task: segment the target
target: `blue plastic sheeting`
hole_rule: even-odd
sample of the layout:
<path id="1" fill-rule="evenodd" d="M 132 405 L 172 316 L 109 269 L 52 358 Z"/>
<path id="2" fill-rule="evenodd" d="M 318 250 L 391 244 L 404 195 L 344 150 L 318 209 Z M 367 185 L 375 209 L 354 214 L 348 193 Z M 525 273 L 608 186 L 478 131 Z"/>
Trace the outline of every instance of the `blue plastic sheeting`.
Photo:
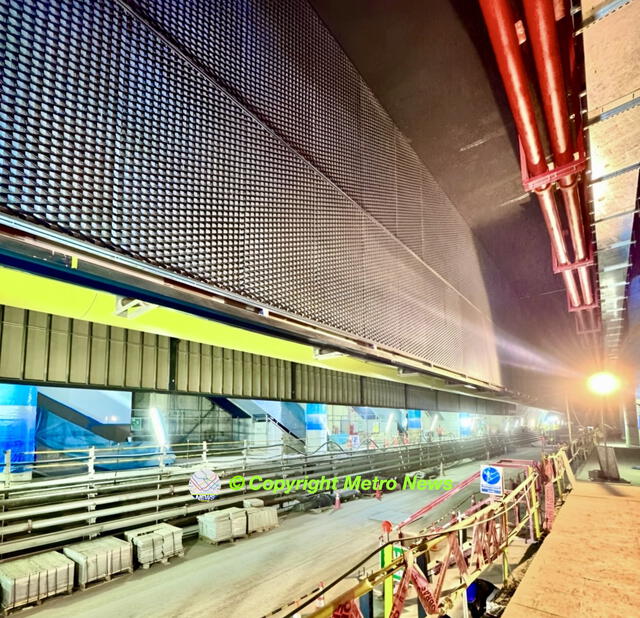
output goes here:
<path id="1" fill-rule="evenodd" d="M 342 446 L 347 445 L 349 434 L 345 433 L 341 433 L 343 434 L 333 434 L 330 436 L 331 440 L 332 441 Z"/>
<path id="2" fill-rule="evenodd" d="M 25 454 L 35 450 L 35 437 L 37 405 L 37 388 L 23 385 L 0 384 L 0 448 L 2 457 L 0 461 L 0 470 L 4 470 L 4 452 L 11 449 L 12 471 L 21 473 L 25 468 L 18 464 L 33 462 L 33 456 Z"/>
<path id="3" fill-rule="evenodd" d="M 364 419 L 370 420 L 374 420 L 378 419 L 378 417 L 373 409 L 369 407 L 364 407 L 354 406 L 354 410 Z"/>
<path id="4" fill-rule="evenodd" d="M 99 448 L 110 448 L 119 446 L 119 444 L 101 437 L 87 429 L 60 417 L 54 413 L 40 407 L 38 411 L 38 417 L 36 431 L 36 439 L 39 449 L 63 450 L 68 449 L 87 449 L 92 446 Z M 142 459 L 131 460 L 132 456 L 149 455 L 159 452 L 159 446 L 146 442 L 128 442 L 122 444 L 123 447 L 137 447 L 109 453 L 109 457 L 123 460 L 117 463 L 100 463 L 100 459 L 96 459 L 96 469 L 113 470 L 159 466 L 159 457 L 153 457 Z M 175 462 L 175 456 L 169 450 L 165 456 L 165 464 L 170 465 Z M 86 457 L 86 453 L 71 453 L 68 458 L 81 457 Z"/>
<path id="5" fill-rule="evenodd" d="M 407 410 L 408 429 L 421 429 L 422 425 L 421 424 L 421 410 L 412 409 Z"/>
<path id="6" fill-rule="evenodd" d="M 322 431 L 327 429 L 327 404 L 306 404 L 306 430 L 309 431 L 318 430 Z"/>
<path id="7" fill-rule="evenodd" d="M 110 424 L 129 425 L 131 422 L 132 392 L 96 390 L 92 389 L 61 388 L 53 387 L 38 387 L 38 392 L 102 424 Z"/>

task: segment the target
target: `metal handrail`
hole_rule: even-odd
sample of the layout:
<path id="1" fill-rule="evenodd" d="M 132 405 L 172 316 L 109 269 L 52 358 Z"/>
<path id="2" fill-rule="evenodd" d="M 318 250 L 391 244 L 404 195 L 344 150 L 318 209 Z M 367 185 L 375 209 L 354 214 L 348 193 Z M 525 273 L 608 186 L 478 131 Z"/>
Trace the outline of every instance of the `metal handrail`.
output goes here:
<path id="1" fill-rule="evenodd" d="M 341 478 L 353 474 L 368 476 L 404 473 L 432 465 L 443 457 L 450 462 L 461 455 L 459 449 L 435 449 L 425 443 L 395 448 L 344 452 L 334 451 L 312 454 L 280 455 L 276 457 L 244 456 L 225 458 L 222 470 L 212 462 L 222 479 L 222 493 L 214 504 L 196 505 L 188 492 L 187 481 L 196 464 L 118 472 L 100 472 L 22 484 L 4 489 L 5 498 L 0 500 L 0 507 L 7 516 L 0 519 L 0 552 L 4 554 L 75 538 L 109 530 L 122 529 L 133 523 L 170 520 L 177 517 L 192 517 L 192 512 L 236 504 L 244 498 L 244 491 L 231 491 L 226 480 L 239 473 L 246 475 L 259 474 L 265 478 L 320 478 L 327 474 Z M 477 444 L 467 443 L 466 456 L 483 454 L 487 447 L 496 452 L 502 452 L 502 445 L 495 441 L 477 440 Z M 51 532 L 62 523 L 85 522 L 79 526 Z M 126 502 L 115 511 L 103 507 L 111 502 Z M 290 496 L 277 497 L 265 490 L 261 495 L 277 501 Z M 64 520 L 49 515 L 60 511 L 68 511 Z M 509 443 L 518 444 L 524 441 L 517 435 L 515 440 L 507 437 Z M 4 520 L 17 522 L 11 527 L 1 525 Z M 523 440 L 530 442 L 535 436 L 526 435 Z M 396 457 L 399 448 L 407 457 Z M 82 495 L 87 496 L 86 500 L 77 500 Z M 149 509 L 154 513 L 140 513 Z M 77 465 L 73 460 L 68 466 Z M 48 503 L 50 511 L 44 508 Z"/>
<path id="2" fill-rule="evenodd" d="M 540 538 L 538 507 L 540 503 L 537 489 L 540 472 L 533 468 L 520 484 L 498 501 L 489 503 L 457 522 L 453 522 L 444 529 L 418 536 L 389 540 L 342 575 L 323 587 L 300 597 L 295 604 L 295 613 L 308 607 L 317 599 L 349 577 L 377 553 L 389 549 L 391 545 L 399 543 L 403 550 L 403 554 L 374 571 L 334 599 L 323 603 L 323 607 L 312 614 L 313 618 L 329 618 L 338 607 L 373 591 L 374 587 L 383 583 L 401 570 L 410 571 L 417 557 L 428 556 L 431 550 L 444 542 L 450 546 L 446 559 L 427 564 L 427 574 L 441 574 L 434 591 L 426 584 L 434 604 L 441 606 L 441 586 L 444 581 L 441 569 L 459 568 L 462 561 L 468 570 L 460 573 L 459 584 L 446 595 L 447 605 L 452 606 L 453 602 L 461 597 L 469 584 L 473 581 L 501 555 L 527 524 L 533 526 L 536 538 Z M 486 564 L 484 558 L 475 567 L 471 557 L 478 547 L 459 541 L 459 534 L 479 526 L 488 527 L 493 523 L 504 537 L 495 547 L 490 544 L 486 547 L 486 553 L 492 553 L 492 559 Z M 561 450 L 545 459 L 561 464 L 554 468 L 554 475 L 550 482 L 558 483 L 558 493 L 561 498 L 568 492 L 562 482 L 566 473 L 569 482 L 573 481 L 566 452 Z M 526 504 L 527 510 L 524 517 L 519 517 L 520 504 Z M 509 514 L 517 508 L 518 512 L 510 528 Z M 476 542 L 483 543 L 484 534 L 479 534 Z M 288 612 L 284 618 L 289 618 L 293 612 Z M 470 557 L 468 563 L 465 558 L 468 552 Z M 269 617 L 280 612 L 272 612 Z M 412 541 L 416 542 L 407 546 Z"/>

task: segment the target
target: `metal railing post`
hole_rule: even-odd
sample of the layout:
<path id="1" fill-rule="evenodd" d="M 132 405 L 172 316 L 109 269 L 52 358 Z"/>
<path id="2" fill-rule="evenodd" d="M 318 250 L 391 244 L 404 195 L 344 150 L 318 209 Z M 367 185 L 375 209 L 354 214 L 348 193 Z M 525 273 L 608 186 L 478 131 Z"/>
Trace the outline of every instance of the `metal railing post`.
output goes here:
<path id="1" fill-rule="evenodd" d="M 530 500 L 531 516 L 533 520 L 535 537 L 536 540 L 540 538 L 541 534 L 540 526 L 539 507 L 538 497 L 536 489 L 536 483 L 532 482 L 530 485 Z M 531 473 L 531 467 L 530 470 L 530 475 Z"/>
<path id="2" fill-rule="evenodd" d="M 89 477 L 93 477 L 95 474 L 95 446 L 91 446 L 89 449 L 89 455 L 87 463 Z"/>
<path id="3" fill-rule="evenodd" d="M 167 449 L 166 445 L 161 446 L 160 459 L 160 469 L 164 469 L 165 465 L 165 458 Z"/>
<path id="4" fill-rule="evenodd" d="M 4 486 L 8 488 L 11 484 L 11 449 L 9 449 L 4 451 Z"/>

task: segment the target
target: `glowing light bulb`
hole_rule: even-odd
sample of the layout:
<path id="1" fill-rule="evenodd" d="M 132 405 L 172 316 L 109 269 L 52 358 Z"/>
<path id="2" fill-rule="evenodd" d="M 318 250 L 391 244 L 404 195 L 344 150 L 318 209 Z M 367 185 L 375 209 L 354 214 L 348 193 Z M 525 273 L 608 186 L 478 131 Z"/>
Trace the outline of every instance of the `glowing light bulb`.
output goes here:
<path id="1" fill-rule="evenodd" d="M 588 388 L 594 393 L 601 396 L 606 396 L 611 394 L 618 390 L 620 386 L 620 379 L 612 373 L 606 372 L 598 372 L 588 378 L 587 383 Z"/>

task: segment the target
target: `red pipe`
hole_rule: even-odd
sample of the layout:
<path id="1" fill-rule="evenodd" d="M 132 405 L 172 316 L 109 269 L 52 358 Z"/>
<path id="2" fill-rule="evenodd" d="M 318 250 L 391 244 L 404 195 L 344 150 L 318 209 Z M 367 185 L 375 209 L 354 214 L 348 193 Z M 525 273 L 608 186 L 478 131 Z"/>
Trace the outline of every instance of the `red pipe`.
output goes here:
<path id="1" fill-rule="evenodd" d="M 574 147 L 570 129 L 566 90 L 562 67 L 553 2 L 546 0 L 524 0 L 525 15 L 535 63 L 541 90 L 543 107 L 556 167 L 570 163 L 573 159 Z M 577 178 L 572 173 L 559 179 L 559 185 L 562 192 L 576 261 L 584 261 L 587 257 L 587 251 Z M 587 267 L 580 267 L 578 272 L 585 304 L 590 305 L 594 302 L 591 278 Z"/>
<path id="2" fill-rule="evenodd" d="M 548 171 L 529 89 L 529 83 L 515 29 L 515 19 L 508 0 L 480 0 L 480 5 L 492 44 L 509 103 L 525 155 L 529 172 L 536 176 Z M 570 264 L 552 187 L 549 185 L 536 191 L 542 212 L 550 236 L 555 257 L 560 265 Z M 581 304 L 579 292 L 572 271 L 562 271 L 571 306 L 576 307 Z"/>
<path id="3" fill-rule="evenodd" d="M 485 20 L 509 103 L 529 166 L 529 171 L 536 176 L 548 171 L 530 96 L 529 85 L 515 29 L 515 19 L 507 0 L 480 0 L 480 6 Z"/>
<path id="4" fill-rule="evenodd" d="M 542 91 L 542 103 L 549 131 L 549 135 L 557 166 L 569 163 L 573 157 L 573 150 L 568 122 L 568 111 L 565 86 L 560 59 L 560 53 L 556 30 L 553 3 L 547 0 L 523 0 L 529 37 Z M 565 178 L 565 186 L 570 183 Z"/>

